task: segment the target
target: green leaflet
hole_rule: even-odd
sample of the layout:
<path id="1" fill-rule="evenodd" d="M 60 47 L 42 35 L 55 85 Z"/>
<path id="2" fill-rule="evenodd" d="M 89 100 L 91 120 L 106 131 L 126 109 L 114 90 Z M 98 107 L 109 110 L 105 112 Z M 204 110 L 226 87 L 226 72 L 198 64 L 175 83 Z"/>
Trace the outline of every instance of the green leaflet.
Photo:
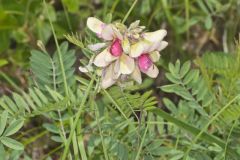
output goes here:
<path id="1" fill-rule="evenodd" d="M 69 43 L 65 42 L 60 45 L 60 52 L 62 63 L 61 63 L 56 50 L 52 57 L 48 55 L 50 54 L 35 50 L 34 49 L 31 53 L 30 61 L 30 65 L 37 82 L 40 89 L 42 90 L 46 90 L 45 86 L 47 86 L 52 89 L 62 93 L 64 92 L 64 83 L 61 66 L 63 62 L 63 69 L 66 79 L 68 86 L 71 87 L 74 85 L 75 81 L 74 76 L 74 72 L 75 70 L 73 66 L 76 60 L 75 54 L 75 50 L 68 50 L 68 44 Z"/>
<path id="2" fill-rule="evenodd" d="M 8 113 L 9 112 L 5 111 L 1 114 L 0 125 L 0 136 L 1 136 L 5 128 L 7 123 Z"/>
<path id="3" fill-rule="evenodd" d="M 0 140 L 4 145 L 12 149 L 17 150 L 23 150 L 24 148 L 24 146 L 19 142 L 11 138 L 7 137 L 1 137 Z"/>
<path id="4" fill-rule="evenodd" d="M 22 128 L 22 127 L 24 123 L 24 121 L 22 120 L 18 120 L 14 121 L 8 126 L 3 135 L 5 136 L 9 136 L 14 134 L 15 133 L 21 128 Z"/>
<path id="5" fill-rule="evenodd" d="M 204 108 L 205 107 L 209 106 L 213 100 L 213 97 L 206 84 L 205 80 L 199 75 L 199 71 L 195 69 L 191 70 L 190 69 L 191 64 L 189 61 L 185 62 L 181 67 L 181 65 L 179 60 L 177 60 L 175 64 L 175 65 L 171 63 L 169 65 L 169 73 L 166 73 L 166 76 L 169 81 L 173 83 L 172 84 L 166 85 L 159 87 L 165 92 L 170 93 L 174 93 L 181 97 L 183 99 L 188 102 L 189 106 L 189 107 L 193 108 L 206 118 L 208 115 Z"/>
<path id="6" fill-rule="evenodd" d="M 45 112 L 53 110 L 62 109 L 66 107 L 67 106 L 65 106 L 68 100 L 68 98 L 63 97 L 61 94 L 47 87 L 45 89 L 45 93 L 36 88 L 29 88 L 29 93 L 22 92 L 22 95 L 14 93 L 13 94 L 13 98 L 8 97 L 4 96 L 0 98 L 0 109 L 4 109 L 5 110 L 13 116 L 19 116 L 20 118 L 32 116 L 36 115 L 41 114 L 45 111 Z M 50 97 L 45 96 L 50 94 Z M 14 105 L 14 110 L 13 108 Z M 1 132 L 1 127 L 0 130 Z"/>
<path id="7" fill-rule="evenodd" d="M 149 110 L 150 112 L 155 113 L 155 114 L 160 116 L 170 122 L 174 123 L 174 124 L 182 129 L 183 129 L 188 132 L 195 136 L 199 133 L 200 133 L 201 130 L 194 127 L 186 123 L 185 123 L 178 119 L 165 112 L 160 109 L 152 109 L 154 110 Z M 201 135 L 200 139 L 207 141 L 211 143 L 215 143 L 219 145 L 220 147 L 224 148 L 225 146 L 225 142 L 214 136 L 205 132 Z"/>

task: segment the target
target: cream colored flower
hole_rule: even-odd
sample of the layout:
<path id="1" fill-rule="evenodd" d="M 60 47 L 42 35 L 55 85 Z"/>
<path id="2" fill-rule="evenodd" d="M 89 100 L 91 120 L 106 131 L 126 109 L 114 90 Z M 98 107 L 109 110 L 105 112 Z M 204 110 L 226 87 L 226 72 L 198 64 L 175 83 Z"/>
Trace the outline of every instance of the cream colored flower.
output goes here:
<path id="1" fill-rule="evenodd" d="M 135 65 L 134 59 L 129 56 L 128 54 L 130 51 L 130 44 L 127 37 L 123 35 L 115 25 L 111 24 L 106 24 L 97 19 L 93 17 L 89 17 L 91 18 L 88 18 L 87 23 L 88 28 L 94 32 L 101 38 L 106 42 L 104 43 L 100 43 L 92 45 L 89 46 L 90 49 L 94 51 L 100 50 L 101 48 L 106 47 L 101 52 L 97 54 L 93 61 L 94 64 L 98 67 L 103 68 L 102 77 L 102 88 L 106 88 L 110 86 L 115 83 L 121 74 L 130 74 L 134 71 Z"/>
<path id="2" fill-rule="evenodd" d="M 87 25 L 90 30 L 94 32 L 97 36 L 103 40 L 103 42 L 89 45 L 88 48 L 93 51 L 99 53 L 91 59 L 89 63 L 86 67 L 79 67 L 80 71 L 84 72 L 93 71 L 92 64 L 100 68 L 102 73 L 101 76 L 102 76 L 101 87 L 105 89 L 111 86 L 117 82 L 126 81 L 130 77 L 139 83 L 142 83 L 141 71 L 146 74 L 152 78 L 156 78 L 159 72 L 158 68 L 153 63 L 158 61 L 160 57 L 160 51 L 165 48 L 169 44 L 162 39 L 167 35 L 167 30 L 160 30 L 153 32 L 149 32 L 143 33 L 144 26 L 139 26 L 140 21 L 136 21 L 131 24 L 128 29 L 124 24 L 120 23 L 106 24 L 94 17 L 90 17 L 87 21 Z"/>
<path id="3" fill-rule="evenodd" d="M 130 56 L 136 58 L 136 66 L 134 71 L 131 75 L 133 79 L 139 83 L 141 83 L 142 82 L 141 75 L 140 71 L 146 74 L 150 77 L 152 78 L 156 78 L 159 72 L 157 66 L 153 63 L 159 61 L 160 57 L 160 53 L 159 52 L 165 48 L 168 44 L 165 40 L 164 42 L 163 39 L 166 36 L 167 32 L 166 30 L 157 30 L 159 31 L 145 33 L 141 36 L 144 38 L 131 46 Z"/>

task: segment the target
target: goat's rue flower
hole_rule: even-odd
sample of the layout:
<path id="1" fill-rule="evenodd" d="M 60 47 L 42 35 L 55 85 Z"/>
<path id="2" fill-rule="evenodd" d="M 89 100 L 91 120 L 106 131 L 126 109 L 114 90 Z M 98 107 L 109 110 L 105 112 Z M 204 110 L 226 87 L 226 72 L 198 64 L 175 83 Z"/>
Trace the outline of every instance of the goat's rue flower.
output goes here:
<path id="1" fill-rule="evenodd" d="M 128 41 L 121 31 L 117 26 L 118 25 L 110 24 L 106 24 L 95 18 L 91 17 L 87 19 L 87 25 L 89 29 L 96 33 L 99 38 L 103 39 L 104 43 L 100 43 L 93 45 L 90 46 L 90 49 L 95 50 L 93 51 L 99 50 L 104 47 L 106 48 L 99 53 L 98 53 L 94 59 L 93 63 L 98 67 L 102 68 L 102 82 L 101 84 L 103 88 L 106 88 L 110 86 L 116 82 L 121 75 L 122 74 L 130 74 L 134 71 L 135 63 L 134 65 L 135 62 L 133 58 L 129 57 L 125 51 L 129 50 L 130 46 L 128 45 L 131 45 L 125 41 Z"/>
<path id="2" fill-rule="evenodd" d="M 143 38 L 139 41 L 132 45 L 131 46 L 130 56 L 136 58 L 136 60 L 138 64 L 139 69 L 135 68 L 136 71 L 133 72 L 132 77 L 134 79 L 138 82 L 141 83 L 140 78 L 141 80 L 141 74 L 139 74 L 139 70 L 147 75 L 152 78 L 156 78 L 158 75 L 159 71 L 157 67 L 154 63 L 155 62 L 159 61 L 160 57 L 160 53 L 159 52 L 165 48 L 168 44 L 165 40 L 164 42 L 163 39 L 166 36 L 167 32 L 166 30 L 157 30 L 159 31 L 143 33 L 142 36 Z"/>
<path id="3" fill-rule="evenodd" d="M 140 83 L 142 82 L 141 73 L 142 72 L 146 74 L 152 78 L 156 78 L 159 72 L 158 69 L 154 63 L 158 61 L 160 57 L 160 51 L 165 48 L 168 44 L 167 42 L 162 40 L 167 34 L 166 30 L 160 30 L 153 32 L 143 32 L 144 26 L 139 26 L 140 21 L 136 21 L 131 24 L 129 28 L 124 25 L 120 23 L 115 23 L 107 24 L 93 17 L 89 17 L 87 21 L 87 27 L 93 32 L 102 40 L 102 42 L 94 44 L 89 45 L 88 48 L 93 51 L 97 53 L 97 54 L 86 67 L 79 67 L 80 71 L 85 72 L 92 70 L 91 63 L 98 67 L 102 70 L 102 74 L 101 88 L 107 88 L 117 82 L 131 78 Z"/>

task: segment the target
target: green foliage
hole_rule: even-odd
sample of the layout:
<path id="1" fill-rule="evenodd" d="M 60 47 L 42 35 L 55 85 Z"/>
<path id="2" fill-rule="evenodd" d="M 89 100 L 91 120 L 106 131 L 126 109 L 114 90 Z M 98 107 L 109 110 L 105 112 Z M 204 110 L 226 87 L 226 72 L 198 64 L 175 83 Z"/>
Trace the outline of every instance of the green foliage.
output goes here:
<path id="1" fill-rule="evenodd" d="M 64 5 L 66 5 L 69 11 L 75 13 L 73 12 L 77 12 L 80 4 L 80 1 L 76 0 L 63 0 Z"/>
<path id="2" fill-rule="evenodd" d="M 239 64 L 240 53 L 238 49 L 235 54 L 216 52 L 214 52 L 206 54 L 198 61 L 200 66 L 202 70 L 206 70 L 205 76 L 209 79 L 209 83 L 213 86 L 218 94 L 219 103 L 221 103 L 217 105 L 225 104 L 229 99 L 234 97 L 239 94 L 240 89 L 239 86 L 239 81 L 240 71 L 239 73 L 240 63 Z M 221 122 L 223 122 L 228 125 L 239 118 L 240 116 L 239 107 L 239 101 L 234 102 L 236 103 L 231 104 L 221 116 L 220 118 Z M 221 86 L 221 90 L 217 90 L 217 86 Z"/>
<path id="3" fill-rule="evenodd" d="M 185 102 L 186 107 L 192 108 L 196 110 L 200 114 L 207 119 L 208 113 L 206 112 L 206 108 L 212 103 L 213 97 L 204 79 L 200 74 L 199 76 L 199 70 L 196 69 L 190 70 L 190 65 L 191 65 L 189 61 L 185 62 L 181 67 L 179 59 L 174 66 L 171 62 L 169 65 L 169 70 L 170 72 L 166 74 L 167 79 L 173 83 L 173 84 L 162 86 L 161 89 L 165 92 L 170 93 L 174 93 L 181 97 L 181 98 L 185 99 L 186 104 Z"/>
<path id="4" fill-rule="evenodd" d="M 181 67 L 179 59 L 174 65 L 170 63 L 169 66 L 169 71 L 166 75 L 167 79 L 174 84 L 162 86 L 161 88 L 164 92 L 177 94 L 180 98 L 177 107 L 172 101 L 167 98 L 162 99 L 164 104 L 174 117 L 172 117 L 162 111 L 153 111 L 170 122 L 172 122 L 177 126 L 183 129 L 188 128 L 187 131 L 197 136 L 189 144 L 187 152 L 185 152 L 184 159 L 192 157 L 199 159 L 201 159 L 199 154 L 193 153 L 197 151 L 195 147 L 197 140 L 202 138 L 211 143 L 217 143 L 222 148 L 218 155 L 215 157 L 221 157 L 226 156 L 236 160 L 238 156 L 234 150 L 226 147 L 223 142 L 214 142 L 215 140 L 220 141 L 215 137 L 213 135 L 218 129 L 209 132 L 207 129 L 210 125 L 224 131 L 229 131 L 229 124 L 235 121 L 239 118 L 239 111 L 237 106 L 239 106 L 239 92 L 237 92 L 236 88 L 233 90 L 229 90 L 229 85 L 223 81 L 236 80 L 238 74 L 237 69 L 240 63 L 233 63 L 234 59 L 238 59 L 238 55 L 220 55 L 224 53 L 207 53 L 202 58 L 198 58 L 196 62 L 200 67 L 202 75 L 201 75 L 199 70 L 195 69 L 190 69 L 190 61 L 186 61 Z M 190 128 L 193 126 L 189 126 L 174 118 L 183 119 L 189 123 L 193 123 L 198 129 Z M 220 89 L 221 87 L 221 94 L 216 88 L 216 83 Z M 224 156 L 220 152 L 225 150 Z M 223 132 L 222 136 L 226 136 Z M 193 151 L 189 153 L 190 149 Z M 227 85 L 225 89 L 225 85 Z"/>
<path id="5" fill-rule="evenodd" d="M 5 111 L 1 113 L 0 127 L 0 146 L 1 144 L 0 150 L 1 150 L 0 152 L 5 152 L 4 149 L 3 144 L 6 148 L 7 147 L 14 150 L 23 150 L 24 148 L 24 146 L 19 142 L 9 137 L 10 136 L 14 134 L 23 126 L 24 122 L 24 121 L 20 119 L 18 120 L 12 120 L 10 121 L 8 126 L 7 127 L 8 121 L 8 113 L 9 112 Z"/>
<path id="6" fill-rule="evenodd" d="M 90 74 L 91 81 L 82 77 L 76 77 L 80 84 L 76 83 L 71 83 L 70 79 L 76 79 L 72 71 L 69 75 L 68 70 L 73 70 L 72 66 L 75 61 L 73 52 L 68 51 L 66 43 L 63 43 L 60 47 L 63 60 L 63 70 L 59 69 L 56 75 L 52 68 L 60 65 L 55 53 L 52 58 L 46 53 L 38 51 L 34 51 L 31 60 L 31 65 L 38 87 L 31 88 L 28 93 L 22 91 L 21 93 L 12 93 L 12 98 L 4 96 L 0 99 L 1 112 L 0 129 L 1 136 L 0 151 L 5 154 L 5 149 L 18 151 L 23 149 L 23 145 L 11 137 L 21 129 L 26 119 L 39 115 L 43 115 L 53 120 L 43 124 L 43 128 L 49 132 L 51 140 L 56 142 L 60 145 L 66 143 L 66 135 L 73 133 L 69 120 L 73 117 L 65 111 L 70 108 L 71 113 L 78 112 L 81 119 L 81 123 L 87 126 L 79 130 L 80 126 L 76 126 L 77 138 L 90 134 L 86 143 L 87 155 L 90 159 L 110 157 L 118 159 L 137 159 L 142 156 L 146 159 L 183 159 L 186 153 L 185 148 L 189 145 L 191 150 L 188 156 L 189 158 L 202 159 L 210 159 L 211 155 L 216 158 L 226 156 L 235 159 L 239 156 L 235 151 L 236 146 L 228 142 L 228 146 L 225 150 L 225 139 L 220 140 L 216 129 L 213 131 L 204 130 L 204 128 L 209 122 L 214 127 L 218 128 L 222 123 L 220 119 L 232 118 L 232 113 L 236 117 L 227 123 L 230 124 L 233 120 L 237 121 L 238 101 L 230 103 L 226 96 L 222 102 L 225 109 L 219 115 L 214 123 L 212 123 L 220 107 L 217 100 L 213 83 L 208 82 L 209 74 L 220 74 L 217 66 L 210 63 L 210 59 L 206 60 L 207 54 L 201 60 L 197 60 L 201 70 L 195 69 L 191 69 L 191 63 L 188 61 L 181 65 L 179 59 L 175 64 L 169 63 L 169 72 L 166 73 L 166 77 L 172 84 L 159 87 L 165 92 L 169 94 L 176 94 L 179 100 L 175 103 L 168 98 L 163 98 L 163 103 L 170 112 L 169 114 L 159 108 L 155 108 L 158 102 L 151 91 L 140 92 L 138 87 L 123 88 L 115 86 L 107 90 L 103 90 L 100 97 L 98 85 L 99 80 Z M 69 94 L 65 97 L 62 96 L 63 89 L 53 86 L 63 86 L 63 82 L 51 81 L 51 77 L 62 77 L 62 71 L 66 72 L 67 82 L 69 89 Z M 194 136 L 199 137 L 200 143 L 191 140 Z M 41 61 L 45 61 L 45 66 L 41 66 Z M 223 77 L 220 78 L 219 84 L 223 81 Z M 77 125 L 79 119 L 74 119 Z M 221 130 L 228 130 L 229 126 Z M 238 130 L 232 128 L 233 133 Z M 51 65 L 50 61 L 57 62 Z M 203 64 L 205 60 L 209 64 Z M 226 137 L 226 133 L 220 136 Z M 50 79 L 45 81 L 45 77 Z M 38 84 L 48 84 L 45 86 Z M 15 117 L 11 121 L 10 117 Z M 207 152 L 203 156 L 202 152 Z M 69 88 L 78 88 L 73 90 Z M 212 53 L 208 56 L 212 57 Z M 207 72 L 203 72 L 204 68 Z M 96 80 L 96 84 L 92 82 Z M 218 59 L 214 57 L 211 59 Z M 225 71 L 227 74 L 227 67 Z"/>
<path id="7" fill-rule="evenodd" d="M 235 63 L 236 57 L 236 56 L 229 53 L 219 52 L 212 52 L 204 54 L 201 60 L 208 71 L 217 74 L 227 76 L 232 76 L 229 74 L 235 74 L 238 66 L 238 63 Z"/>
<path id="8" fill-rule="evenodd" d="M 47 87 L 47 91 L 48 97 L 42 92 L 38 88 L 29 89 L 29 94 L 22 91 L 21 95 L 17 94 L 18 93 L 13 93 L 13 99 L 6 96 L 1 97 L 0 102 L 0 112 L 2 112 L 0 115 L 1 116 L 0 123 L 0 147 L 1 145 L 0 151 L 5 153 L 3 145 L 8 148 L 15 150 L 23 150 L 24 148 L 23 144 L 19 142 L 14 139 L 9 137 L 19 131 L 22 127 L 25 119 L 38 115 L 46 115 L 47 112 L 64 109 L 68 101 L 68 100 L 55 91 Z"/>
<path id="9" fill-rule="evenodd" d="M 4 66 L 8 64 L 8 61 L 4 59 L 0 59 L 0 67 Z"/>
<path id="10" fill-rule="evenodd" d="M 105 104 L 108 104 L 110 99 L 110 102 L 114 102 L 115 107 L 121 108 L 122 111 L 126 117 L 128 117 L 134 113 L 136 111 L 148 110 L 149 109 L 154 108 L 157 103 L 156 98 L 151 96 L 152 92 L 153 91 L 148 91 L 143 94 L 135 93 L 128 92 L 127 90 L 123 90 L 119 87 L 113 87 L 107 92 L 105 92 L 106 96 L 105 95 L 106 99 Z M 122 106 L 124 107 L 119 107 Z"/>
<path id="11" fill-rule="evenodd" d="M 93 43 L 94 40 L 95 42 L 98 41 L 94 38 L 89 39 L 85 39 L 85 43 L 83 43 L 82 39 L 80 38 L 78 34 L 74 35 L 73 34 L 71 35 L 67 34 L 69 35 L 65 35 L 65 37 L 68 41 L 82 49 L 83 54 L 89 59 L 95 54 L 88 48 L 83 44 L 87 44 Z"/>
<path id="12" fill-rule="evenodd" d="M 31 53 L 30 62 L 31 68 L 38 86 L 41 90 L 46 90 L 45 85 L 46 85 L 52 89 L 58 91 L 62 93 L 64 90 L 64 81 L 62 76 L 61 65 L 60 60 L 56 50 L 52 57 L 47 53 L 42 52 L 34 50 Z M 69 43 L 65 42 L 60 45 L 61 57 L 63 62 L 64 70 L 66 76 L 66 80 L 70 88 L 74 85 L 76 79 L 72 78 L 75 70 L 73 66 L 76 60 L 75 54 L 75 50 L 68 50 L 68 44 Z"/>
<path id="13" fill-rule="evenodd" d="M 61 95 L 57 92 L 47 87 L 47 94 L 45 94 L 38 89 L 37 88 L 29 89 L 29 93 L 22 92 L 22 94 L 20 95 L 16 93 L 13 93 L 13 98 L 10 98 L 6 96 L 1 97 L 0 102 L 1 110 L 5 110 L 6 111 L 12 116 L 19 117 L 19 118 L 26 117 L 30 117 L 36 115 L 42 114 L 42 113 L 64 108 L 68 100 Z M 49 96 L 46 95 L 48 94 Z"/>

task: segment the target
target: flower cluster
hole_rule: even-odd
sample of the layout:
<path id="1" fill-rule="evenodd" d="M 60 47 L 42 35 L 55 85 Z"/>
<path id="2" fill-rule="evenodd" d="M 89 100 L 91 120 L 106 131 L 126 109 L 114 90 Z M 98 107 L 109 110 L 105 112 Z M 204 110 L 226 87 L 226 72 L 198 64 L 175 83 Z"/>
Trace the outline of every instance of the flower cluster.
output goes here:
<path id="1" fill-rule="evenodd" d="M 129 26 L 128 28 L 124 25 L 120 23 L 115 23 L 107 24 L 93 17 L 89 17 L 87 21 L 87 27 L 97 35 L 103 42 L 95 44 L 89 45 L 89 49 L 97 53 L 97 55 L 91 60 L 93 64 L 100 68 L 102 77 L 101 84 L 101 88 L 107 88 L 111 86 L 115 83 L 126 79 L 131 78 L 137 82 L 142 84 L 141 71 L 147 75 L 152 78 L 156 78 L 159 72 L 159 71 L 154 62 L 158 61 L 160 57 L 160 51 L 165 48 L 169 44 L 162 39 L 167 35 L 167 31 L 163 29 L 152 32 L 144 32 L 144 26 L 139 26 L 140 21 L 136 21 Z M 87 72 L 91 66 L 87 66 L 87 68 L 79 67 L 80 71 Z"/>

